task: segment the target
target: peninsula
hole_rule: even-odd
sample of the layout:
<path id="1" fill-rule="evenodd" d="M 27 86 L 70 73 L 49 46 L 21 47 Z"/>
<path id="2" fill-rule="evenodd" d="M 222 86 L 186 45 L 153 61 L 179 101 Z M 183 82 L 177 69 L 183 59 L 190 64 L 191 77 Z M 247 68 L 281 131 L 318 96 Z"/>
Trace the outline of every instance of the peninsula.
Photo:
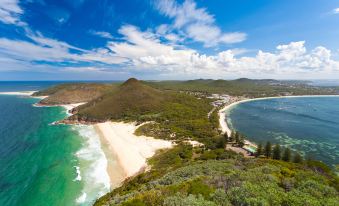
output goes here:
<path id="1" fill-rule="evenodd" d="M 339 179 L 333 171 L 323 163 L 313 160 L 304 160 L 296 161 L 293 156 L 285 160 L 275 160 L 269 157 L 246 158 L 227 147 L 234 132 L 226 124 L 224 112 L 230 107 L 239 102 L 258 97 L 305 95 L 338 95 L 338 88 L 323 88 L 310 86 L 302 82 L 287 82 L 272 80 L 258 80 L 242 79 L 230 81 L 218 80 L 166 81 L 160 82 L 142 81 L 132 78 L 123 83 L 105 84 L 75 84 L 61 85 L 33 94 L 33 96 L 49 96 L 40 101 L 40 105 L 83 104 L 72 109 L 70 116 L 59 123 L 74 124 L 93 124 L 101 138 L 101 142 L 109 148 L 105 153 L 107 157 L 112 156 L 117 157 L 121 170 L 119 175 L 107 165 L 111 179 L 112 191 L 96 201 L 94 205 L 184 205 L 239 205 L 243 204 L 292 205 L 335 205 L 338 200 Z"/>

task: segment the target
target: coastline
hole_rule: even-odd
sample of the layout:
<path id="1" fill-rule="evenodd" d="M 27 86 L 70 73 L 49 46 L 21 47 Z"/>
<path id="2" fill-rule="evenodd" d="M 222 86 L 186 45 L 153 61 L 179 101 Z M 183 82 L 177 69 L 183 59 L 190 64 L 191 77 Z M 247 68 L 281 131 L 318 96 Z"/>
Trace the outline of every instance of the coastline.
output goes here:
<path id="1" fill-rule="evenodd" d="M 34 97 L 32 95 L 36 92 L 38 91 L 14 91 L 12 92 L 0 92 L 0 95 L 10 95 L 25 96 L 30 96 Z"/>
<path id="2" fill-rule="evenodd" d="M 103 145 L 108 147 L 104 151 L 106 152 L 106 156 L 115 156 L 118 164 L 122 171 L 122 180 L 120 183 L 127 178 L 137 175 L 139 173 L 148 169 L 147 159 L 153 156 L 157 150 L 162 149 L 170 148 L 174 145 L 170 141 L 162 140 L 155 139 L 151 137 L 141 136 L 137 136 L 133 133 L 138 127 L 134 123 L 112 122 L 106 122 L 104 123 L 99 123 L 95 125 L 96 130 L 97 130 Z M 114 179 L 116 176 L 114 171 L 110 170 L 115 167 L 109 166 L 107 168 L 111 178 L 114 178 L 110 180 L 117 186 L 120 186 L 116 184 L 119 182 Z"/>
<path id="3" fill-rule="evenodd" d="M 227 133 L 228 136 L 230 136 L 232 132 L 231 128 L 230 127 L 227 122 L 227 118 L 226 113 L 228 111 L 233 107 L 245 102 L 256 101 L 270 99 L 290 98 L 295 98 L 314 97 L 339 97 L 339 95 L 292 95 L 290 96 L 281 96 L 267 97 L 253 98 L 237 100 L 226 105 L 220 109 L 218 113 L 219 117 L 219 122 L 220 128 L 223 133 Z M 257 145 L 247 140 L 245 140 L 247 144 L 249 144 L 255 146 Z"/>

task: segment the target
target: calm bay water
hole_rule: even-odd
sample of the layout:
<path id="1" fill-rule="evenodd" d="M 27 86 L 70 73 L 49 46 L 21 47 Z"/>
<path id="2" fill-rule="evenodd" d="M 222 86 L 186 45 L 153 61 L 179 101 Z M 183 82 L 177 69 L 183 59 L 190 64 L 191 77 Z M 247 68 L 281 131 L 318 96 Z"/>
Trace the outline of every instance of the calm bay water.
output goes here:
<path id="1" fill-rule="evenodd" d="M 278 143 L 283 146 L 288 147 L 301 152 L 306 157 L 310 157 L 314 159 L 320 160 L 330 165 L 339 164 L 339 97 L 299 97 L 297 98 L 284 98 L 260 100 L 247 102 L 239 104 L 228 111 L 228 123 L 235 129 L 246 135 L 248 139 L 256 143 L 264 143 L 267 141 L 274 143 Z"/>
<path id="2" fill-rule="evenodd" d="M 96 198 L 109 191 L 109 178 L 106 171 L 107 161 L 101 148 L 99 138 L 91 126 L 52 125 L 53 122 L 64 118 L 67 116 L 65 109 L 61 107 L 35 107 L 32 105 L 38 101 L 37 99 L 20 96 L 0 95 L 0 206 L 10 206 L 23 205 L 28 206 L 91 205 Z M 0 91 L 20 91 L 35 90 L 47 87 L 56 83 L 9 82 L 5 83 L 0 83 Z"/>

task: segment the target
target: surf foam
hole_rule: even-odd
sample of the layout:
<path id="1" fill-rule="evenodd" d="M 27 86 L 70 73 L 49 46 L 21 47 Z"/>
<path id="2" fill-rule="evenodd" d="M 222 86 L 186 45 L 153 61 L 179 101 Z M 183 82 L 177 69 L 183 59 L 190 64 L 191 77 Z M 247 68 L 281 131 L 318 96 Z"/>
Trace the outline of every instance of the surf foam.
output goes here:
<path id="1" fill-rule="evenodd" d="M 109 176 L 107 172 L 107 160 L 103 151 L 101 145 L 99 137 L 95 131 L 94 127 L 89 125 L 74 125 L 73 128 L 79 132 L 79 134 L 84 140 L 82 148 L 75 154 L 79 158 L 80 168 L 78 165 L 79 171 L 79 176 L 81 173 L 81 179 L 83 183 L 82 195 L 77 199 L 77 203 L 82 201 L 82 204 L 91 204 L 94 200 L 107 193 L 110 189 L 110 180 Z"/>

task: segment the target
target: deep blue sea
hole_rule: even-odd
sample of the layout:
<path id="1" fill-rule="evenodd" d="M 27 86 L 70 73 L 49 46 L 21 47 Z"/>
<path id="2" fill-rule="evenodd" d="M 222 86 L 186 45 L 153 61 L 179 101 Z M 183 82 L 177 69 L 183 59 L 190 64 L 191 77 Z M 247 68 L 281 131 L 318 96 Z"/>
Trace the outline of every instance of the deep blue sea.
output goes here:
<path id="1" fill-rule="evenodd" d="M 67 117 L 66 109 L 59 107 L 36 107 L 32 105 L 40 100 L 26 96 L 4 95 L 1 92 L 26 91 L 39 90 L 62 82 L 0 82 L 0 205 L 5 206 L 56 206 L 91 205 L 95 199 L 109 191 L 109 178 L 107 174 L 107 161 L 101 147 L 99 138 L 91 126 L 52 125 L 53 122 Z"/>
<path id="2" fill-rule="evenodd" d="M 332 166 L 339 164 L 339 97 L 298 97 L 296 98 L 284 98 L 260 100 L 241 103 L 232 108 L 228 112 L 228 122 L 235 129 L 246 135 L 248 139 L 256 143 L 265 143 L 270 140 L 273 143 L 278 143 L 283 146 L 292 148 L 294 150 L 299 151 L 303 154 L 305 158 L 310 158 L 320 160 Z"/>

